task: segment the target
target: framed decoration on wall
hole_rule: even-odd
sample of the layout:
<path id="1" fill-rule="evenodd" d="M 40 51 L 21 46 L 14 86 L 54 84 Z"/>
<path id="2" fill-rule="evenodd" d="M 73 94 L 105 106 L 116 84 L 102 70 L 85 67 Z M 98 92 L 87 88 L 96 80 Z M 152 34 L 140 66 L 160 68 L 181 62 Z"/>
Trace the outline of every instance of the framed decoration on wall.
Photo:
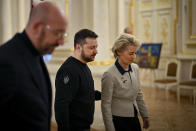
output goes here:
<path id="1" fill-rule="evenodd" d="M 160 55 L 161 51 L 162 43 L 143 43 L 140 47 L 137 52 L 137 56 L 135 60 L 135 64 L 136 63 L 138 64 L 140 68 L 146 68 L 157 69 L 158 67 Z"/>

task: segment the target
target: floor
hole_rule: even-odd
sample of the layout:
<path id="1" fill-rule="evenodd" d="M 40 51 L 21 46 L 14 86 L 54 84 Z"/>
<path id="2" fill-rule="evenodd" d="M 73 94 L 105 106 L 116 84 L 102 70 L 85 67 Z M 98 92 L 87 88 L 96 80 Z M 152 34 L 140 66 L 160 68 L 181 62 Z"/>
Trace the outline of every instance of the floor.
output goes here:
<path id="1" fill-rule="evenodd" d="M 181 96 L 181 101 L 182 102 L 178 103 L 176 97 L 176 92 L 172 91 L 170 91 L 169 98 L 170 99 L 166 100 L 165 95 L 165 91 L 164 89 L 156 88 L 157 89 L 151 88 L 142 88 L 143 91 L 145 95 L 146 102 L 148 106 L 148 109 L 150 114 L 151 126 L 148 131 L 196 131 L 196 123 L 195 125 L 196 117 L 196 105 L 192 105 L 193 101 L 190 101 L 188 95 Z M 188 94 L 192 92 L 184 92 Z"/>
<path id="2" fill-rule="evenodd" d="M 181 102 L 179 103 L 177 102 L 176 97 L 176 92 L 174 91 L 170 91 L 168 100 L 166 100 L 165 95 L 165 90 L 162 88 L 149 88 L 145 87 L 147 88 L 142 88 L 142 90 L 144 94 L 145 100 L 147 104 L 150 116 L 151 125 L 149 129 L 147 130 L 142 130 L 145 131 L 196 131 L 196 123 L 195 125 L 196 119 L 196 105 L 193 105 L 188 96 L 181 96 Z M 93 130 L 91 131 L 104 131 L 104 127 L 102 119 L 101 111 L 100 106 L 100 101 L 96 103 L 96 108 L 94 118 L 94 122 L 92 125 Z M 56 131 L 55 127 L 52 131 Z M 142 126 L 142 122 L 140 117 L 141 124 Z"/>

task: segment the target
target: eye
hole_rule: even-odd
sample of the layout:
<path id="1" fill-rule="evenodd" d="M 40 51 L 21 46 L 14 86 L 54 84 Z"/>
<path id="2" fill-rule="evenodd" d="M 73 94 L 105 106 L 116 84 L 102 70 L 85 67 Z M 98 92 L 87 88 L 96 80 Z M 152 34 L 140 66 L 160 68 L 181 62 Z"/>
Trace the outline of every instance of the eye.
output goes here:
<path id="1" fill-rule="evenodd" d="M 90 46 L 89 49 L 93 49 L 92 50 L 97 48 L 94 46 Z"/>

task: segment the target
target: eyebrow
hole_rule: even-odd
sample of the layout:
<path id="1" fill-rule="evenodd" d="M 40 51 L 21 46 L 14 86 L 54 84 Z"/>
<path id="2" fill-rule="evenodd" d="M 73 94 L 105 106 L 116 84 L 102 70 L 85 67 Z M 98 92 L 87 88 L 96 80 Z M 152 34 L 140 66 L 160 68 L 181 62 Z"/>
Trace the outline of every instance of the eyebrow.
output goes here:
<path id="1" fill-rule="evenodd" d="M 128 53 L 137 53 L 137 50 L 136 52 L 132 51 L 128 51 Z"/>
<path id="2" fill-rule="evenodd" d="M 90 45 L 87 47 L 99 47 L 96 45 Z"/>

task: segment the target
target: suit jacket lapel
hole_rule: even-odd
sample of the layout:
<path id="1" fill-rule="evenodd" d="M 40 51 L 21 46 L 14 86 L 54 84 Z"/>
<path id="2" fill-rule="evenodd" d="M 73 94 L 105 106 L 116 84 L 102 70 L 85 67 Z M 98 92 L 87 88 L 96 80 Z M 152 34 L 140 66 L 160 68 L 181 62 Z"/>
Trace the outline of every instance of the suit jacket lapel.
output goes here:
<path id="1" fill-rule="evenodd" d="M 33 55 L 31 53 L 28 47 L 29 41 L 30 40 L 23 39 L 24 37 L 23 35 L 19 34 L 14 38 L 21 42 L 18 42 L 18 48 L 20 48 L 16 51 L 20 51 L 18 53 L 24 58 L 23 61 L 24 59 L 24 64 L 25 64 L 27 69 L 31 75 L 32 81 L 35 85 L 35 86 L 40 92 L 40 96 L 41 96 L 43 100 L 49 108 L 48 108 L 51 115 L 51 102 L 52 96 L 50 79 L 46 68 L 44 64 L 44 68 L 46 69 L 42 69 L 46 71 L 43 71 L 47 81 L 46 80 L 47 85 L 48 93 L 47 91 L 48 95 L 48 99 L 50 100 L 45 99 L 43 89 L 40 84 L 40 82 L 39 78 L 37 74 L 36 68 L 32 65 L 36 65 L 35 64 L 33 60 L 35 60 Z"/>
<path id="2" fill-rule="evenodd" d="M 43 71 L 44 75 L 46 78 L 46 80 L 48 88 L 47 87 L 48 91 L 49 101 L 50 103 L 52 100 L 52 90 L 51 83 L 48 71 L 46 66 L 43 60 L 43 59 L 42 57 L 41 64 L 43 68 Z"/>
<path id="3" fill-rule="evenodd" d="M 33 67 L 34 64 L 31 58 L 32 57 L 30 57 L 26 55 L 24 55 L 24 61 L 27 67 L 27 68 L 32 76 L 32 80 L 35 84 L 36 86 L 40 91 L 41 96 L 46 103 L 46 101 L 44 95 L 44 93 L 40 84 L 39 78 L 36 69 L 35 71 L 35 67 Z"/>

